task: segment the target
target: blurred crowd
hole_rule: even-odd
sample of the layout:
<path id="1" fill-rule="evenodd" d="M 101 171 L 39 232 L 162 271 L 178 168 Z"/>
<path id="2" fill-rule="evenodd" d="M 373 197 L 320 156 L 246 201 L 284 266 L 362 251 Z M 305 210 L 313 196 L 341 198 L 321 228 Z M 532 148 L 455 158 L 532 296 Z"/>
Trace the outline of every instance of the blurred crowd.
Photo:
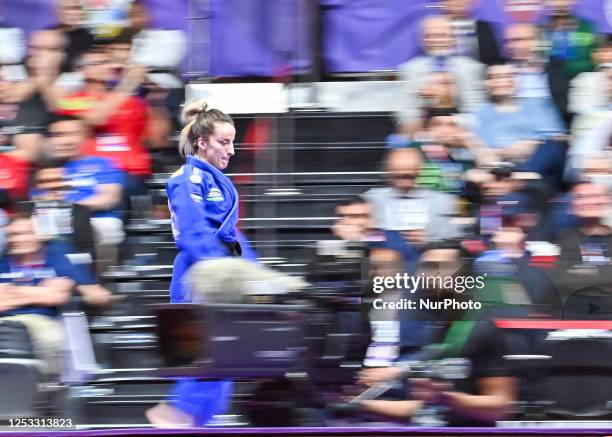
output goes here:
<path id="1" fill-rule="evenodd" d="M 359 398 L 360 410 L 430 426 L 441 423 L 484 424 L 509 417 L 509 407 L 524 397 L 520 356 L 545 353 L 547 346 L 531 338 L 529 347 L 524 346 L 525 337 L 509 335 L 498 327 L 500 319 L 609 319 L 612 277 L 612 182 L 610 49 L 611 37 L 596 33 L 591 23 L 572 14 L 573 0 L 545 0 L 547 14 L 537 23 L 511 23 L 505 28 L 501 39 L 495 38 L 492 24 L 472 19 L 470 0 L 442 0 L 439 15 L 425 17 L 420 24 L 422 54 L 398 66 L 398 79 L 403 81 L 402 110 L 396 114 L 397 132 L 387 138 L 387 148 L 383 163 L 386 186 L 370 190 L 336 208 L 337 220 L 332 232 L 346 245 L 320 247 L 313 276 L 325 279 L 322 266 L 329 265 L 332 252 L 340 263 L 360 241 L 369 265 L 365 291 L 377 300 L 372 283 L 375 276 L 414 275 L 486 277 L 484 290 L 460 293 L 451 286 L 420 286 L 416 295 L 465 301 L 472 299 L 487 303 L 487 311 L 411 311 L 391 305 L 400 298 L 414 298 L 415 292 L 388 285 L 381 296 L 392 304 L 370 312 L 371 340 L 358 381 L 364 386 L 379 387 L 405 378 L 412 363 L 431 353 L 433 344 L 447 349 L 436 357 L 467 358 L 472 365 L 468 378 L 458 383 L 424 377 L 409 381 L 399 392 L 388 391 L 382 398 Z M 443 421 L 427 407 L 434 404 L 445 410 Z M 585 355 L 582 364 L 587 368 L 594 363 Z M 548 332 L 563 327 L 549 324 Z"/>
<path id="2" fill-rule="evenodd" d="M 0 64 L 0 216 L 3 225 L 0 234 L 0 286 L 2 290 L 0 320 L 21 322 L 28 330 L 36 356 L 44 360 L 44 374 L 54 381 L 62 368 L 59 361 L 63 346 L 60 310 L 106 308 L 113 303 L 113 295 L 100 281 L 101 274 L 118 263 L 125 244 L 125 224 L 129 218 L 128 211 L 136 210 L 135 199 L 148 194 L 147 180 L 152 174 L 152 153 L 171 146 L 171 137 L 177 128 L 179 110 L 184 98 L 184 85 L 177 71 L 186 51 L 186 37 L 181 31 L 169 31 L 150 28 L 145 2 L 135 1 L 130 4 L 125 27 L 94 36 L 85 25 L 85 11 L 80 0 L 59 0 L 56 5 L 57 25 L 32 32 L 27 37 L 18 29 L 0 28 L 3 41 Z"/>
<path id="3" fill-rule="evenodd" d="M 384 162 L 385 184 L 337 206 L 333 233 L 337 241 L 360 244 L 371 276 L 403 272 L 445 275 L 484 274 L 500 280 L 487 287 L 486 297 L 500 305 L 520 308 L 520 317 L 561 318 L 563 305 L 578 292 L 612 293 L 612 210 L 609 193 L 612 186 L 612 38 L 597 33 L 589 22 L 572 14 L 573 0 L 547 0 L 548 13 L 539 23 L 511 23 L 498 39 L 491 24 L 470 17 L 470 0 L 441 0 L 440 14 L 421 21 L 422 54 L 398 66 L 398 79 L 403 81 L 403 111 L 396 114 L 397 132 L 388 138 Z M 79 0 L 59 0 L 56 27 L 31 32 L 21 58 L 18 38 L 12 51 L 4 49 L 0 77 L 0 251 L 0 320 L 15 320 L 27 326 L 37 355 L 44 360 L 46 375 L 56 376 L 60 369 L 61 329 L 56 315 L 78 292 L 80 305 L 104 307 L 113 303 L 113 295 L 99 282 L 100 275 L 118 262 L 125 239 L 124 227 L 135 198 L 147 195 L 147 181 L 153 172 L 151 155 L 171 145 L 185 91 L 178 69 L 186 51 L 186 37 L 179 32 L 150 29 L 144 2 L 134 1 L 129 9 L 129 25 L 112 37 L 96 38 L 84 27 Z M 459 391 L 425 380 L 411 388 L 411 399 L 369 400 L 361 402 L 365 410 L 398 418 L 410 417 L 426 403 L 439 402 L 477 423 L 488 423 L 504 417 L 509 402 L 517 398 L 515 376 L 503 357 L 511 352 L 491 322 L 479 316 L 475 325 L 448 331 L 454 315 L 432 320 L 422 314 L 405 321 L 398 313 L 370 323 L 371 337 L 359 382 L 366 387 L 399 377 L 403 362 L 436 341 L 442 326 L 442 340 L 472 361 L 472 376 Z M 313 261 L 314 283 L 323 275 L 331 254 L 346 259 L 341 246 L 326 244 Z M 591 314 L 578 309 L 570 315 L 587 319 Z M 453 290 L 422 290 L 441 295 Z M 364 266 L 353 267 L 362 280 Z"/>

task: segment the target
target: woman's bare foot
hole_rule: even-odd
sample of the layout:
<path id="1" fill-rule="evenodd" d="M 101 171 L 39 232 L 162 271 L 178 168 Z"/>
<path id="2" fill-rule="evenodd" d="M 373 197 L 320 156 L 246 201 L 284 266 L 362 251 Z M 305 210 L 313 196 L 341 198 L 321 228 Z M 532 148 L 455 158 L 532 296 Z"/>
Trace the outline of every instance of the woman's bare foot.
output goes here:
<path id="1" fill-rule="evenodd" d="M 149 409 L 144 413 L 149 422 L 156 428 L 187 428 L 194 427 L 193 417 L 190 415 L 164 402 L 162 402 Z"/>

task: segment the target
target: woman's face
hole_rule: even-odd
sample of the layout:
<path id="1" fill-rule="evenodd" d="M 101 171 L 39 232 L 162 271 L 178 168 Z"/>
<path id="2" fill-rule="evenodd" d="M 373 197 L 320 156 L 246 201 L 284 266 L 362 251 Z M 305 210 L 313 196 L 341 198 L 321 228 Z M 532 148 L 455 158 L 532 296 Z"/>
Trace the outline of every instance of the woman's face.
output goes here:
<path id="1" fill-rule="evenodd" d="M 213 134 L 206 138 L 198 138 L 198 156 L 218 169 L 223 170 L 227 168 L 230 158 L 235 154 L 234 147 L 234 142 L 236 131 L 232 124 L 225 122 L 216 122 Z"/>

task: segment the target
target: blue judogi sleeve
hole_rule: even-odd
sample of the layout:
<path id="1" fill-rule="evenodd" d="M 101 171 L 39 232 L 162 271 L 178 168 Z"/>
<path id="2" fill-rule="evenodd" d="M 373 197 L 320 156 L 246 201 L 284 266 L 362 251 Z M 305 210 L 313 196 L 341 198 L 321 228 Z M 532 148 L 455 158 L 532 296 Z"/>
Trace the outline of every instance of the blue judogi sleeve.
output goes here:
<path id="1" fill-rule="evenodd" d="M 206 178 L 202 178 L 201 183 L 197 185 L 189 182 L 187 171 L 182 171 L 167 181 L 167 194 L 172 217 L 172 226 L 177 248 L 187 253 L 188 257 L 192 263 L 202 259 L 219 256 L 226 256 L 227 252 L 216 235 L 218 227 L 214 226 L 211 217 L 207 216 L 208 211 L 205 211 L 204 194 L 208 189 Z"/>

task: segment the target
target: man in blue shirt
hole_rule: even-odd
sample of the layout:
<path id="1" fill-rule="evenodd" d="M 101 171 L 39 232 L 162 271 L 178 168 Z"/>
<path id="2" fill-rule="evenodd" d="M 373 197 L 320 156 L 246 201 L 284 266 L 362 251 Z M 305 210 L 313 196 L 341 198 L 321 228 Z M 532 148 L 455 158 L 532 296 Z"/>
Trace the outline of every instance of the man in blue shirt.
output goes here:
<path id="1" fill-rule="evenodd" d="M 5 229 L 7 241 L 7 254 L 0 259 L 0 320 L 15 320 L 26 326 L 32 340 L 35 353 L 44 363 L 43 372 L 49 376 L 58 375 L 60 371 L 63 332 L 61 323 L 57 320 L 58 308 L 67 302 L 75 282 L 71 277 L 75 277 L 71 264 L 61 252 L 48 249 L 36 231 L 32 220 L 28 218 L 15 218 Z"/>
<path id="2" fill-rule="evenodd" d="M 549 59 L 543 51 L 543 42 L 541 33 L 537 26 L 531 23 L 521 23 L 512 23 L 505 29 L 504 36 L 505 51 L 508 57 L 508 62 L 512 64 L 516 70 L 517 91 L 515 96 L 521 99 L 539 99 L 544 106 L 543 110 L 547 112 L 553 112 L 562 119 L 567 128 L 571 123 L 572 115 L 569 110 L 568 105 L 569 76 L 565 74 L 562 62 Z"/>
<path id="3" fill-rule="evenodd" d="M 80 153 L 80 148 L 87 140 L 87 127 L 84 121 L 70 116 L 63 116 L 53 121 L 49 126 L 50 144 L 53 158 L 62 163 L 65 179 L 70 188 L 64 200 L 85 206 L 92 212 L 92 225 L 94 229 L 96 248 L 100 262 L 98 266 L 100 270 L 116 259 L 116 246 L 124 240 L 123 224 L 121 217 L 122 186 L 124 182 L 124 175 L 114 164 L 111 160 L 101 157 L 83 157 Z"/>
<path id="4" fill-rule="evenodd" d="M 91 213 L 87 207 L 66 200 L 68 188 L 62 167 L 46 167 L 38 170 L 34 177 L 35 187 L 32 197 L 33 202 L 24 204 L 21 209 L 28 215 L 34 215 L 37 226 L 37 230 L 48 242 L 48 249 L 62 251 L 73 265 L 75 273 L 80 276 L 72 278 L 77 282 L 76 290 L 82 296 L 83 302 L 89 306 L 106 306 L 113 302 L 112 294 L 98 283 L 94 273 L 94 240 L 91 222 Z"/>
<path id="5" fill-rule="evenodd" d="M 488 67 L 485 76 L 485 83 L 489 96 L 490 101 L 482 106 L 475 114 L 476 120 L 476 132 L 485 143 L 488 148 L 494 149 L 504 158 L 518 159 L 525 156 L 532 150 L 535 143 L 540 139 L 557 134 L 563 133 L 564 129 L 560 119 L 554 112 L 543 110 L 541 100 L 537 99 L 516 99 L 516 72 L 514 66 L 501 64 Z"/>
<path id="6" fill-rule="evenodd" d="M 565 132 L 563 124 L 558 114 L 547 107 L 544 99 L 528 98 L 517 99 L 515 67 L 501 64 L 488 67 L 486 71 L 485 82 L 490 101 L 482 105 L 475 115 L 475 132 L 483 143 L 483 149 L 478 152 L 481 156 L 486 156 L 486 160 L 493 162 L 510 161 L 521 165 L 520 170 L 538 173 L 554 184 L 562 177 L 566 145 L 558 140 Z"/>

